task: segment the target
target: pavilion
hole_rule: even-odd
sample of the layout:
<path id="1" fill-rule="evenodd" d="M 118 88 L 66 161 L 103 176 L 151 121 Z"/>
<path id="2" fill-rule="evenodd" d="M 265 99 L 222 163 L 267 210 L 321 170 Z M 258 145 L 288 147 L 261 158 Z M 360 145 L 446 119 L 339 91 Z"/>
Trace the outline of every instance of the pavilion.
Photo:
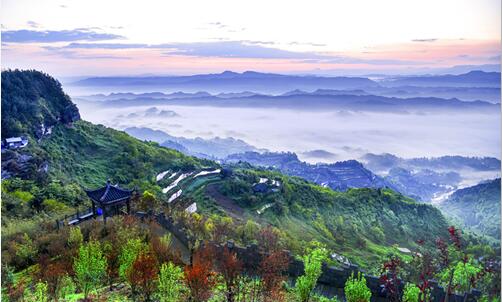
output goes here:
<path id="1" fill-rule="evenodd" d="M 93 190 L 85 190 L 87 194 L 92 201 L 92 206 L 93 216 L 96 217 L 98 213 L 98 209 L 102 210 L 103 217 L 105 222 L 107 217 L 120 214 L 123 207 L 126 206 L 126 213 L 129 214 L 131 209 L 130 204 L 131 199 L 133 190 L 122 189 L 117 185 L 112 185 L 108 179 L 106 186 Z"/>

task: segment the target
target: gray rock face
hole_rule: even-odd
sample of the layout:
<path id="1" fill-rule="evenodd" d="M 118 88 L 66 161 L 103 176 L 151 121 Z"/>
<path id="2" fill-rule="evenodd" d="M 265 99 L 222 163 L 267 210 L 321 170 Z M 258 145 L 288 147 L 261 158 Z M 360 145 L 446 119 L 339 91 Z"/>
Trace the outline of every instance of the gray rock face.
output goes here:
<path id="1" fill-rule="evenodd" d="M 47 161 L 43 161 L 39 158 L 28 153 L 17 151 L 7 150 L 9 151 L 2 152 L 1 171 L 1 178 L 5 179 L 13 177 L 18 177 L 32 179 L 35 177 L 43 177 L 48 174 L 49 169 L 49 165 Z"/>
<path id="2" fill-rule="evenodd" d="M 21 176 L 25 174 L 29 173 L 31 162 L 32 156 L 27 154 L 23 154 L 13 151 L 7 151 L 2 154 L 2 162 L 1 166 L 2 170 L 2 179 L 9 178 L 15 176 Z"/>

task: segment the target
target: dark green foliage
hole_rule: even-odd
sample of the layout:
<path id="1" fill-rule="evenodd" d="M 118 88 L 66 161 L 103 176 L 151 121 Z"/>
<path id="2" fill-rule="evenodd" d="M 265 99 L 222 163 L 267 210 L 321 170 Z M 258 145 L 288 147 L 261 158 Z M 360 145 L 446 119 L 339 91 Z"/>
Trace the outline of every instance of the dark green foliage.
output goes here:
<path id="1" fill-rule="evenodd" d="M 1 105 L 2 103 L 2 139 L 13 136 L 28 135 L 35 136 L 36 131 L 42 123 L 47 127 L 55 124 L 62 118 L 64 111 L 67 107 L 73 105 L 70 99 L 63 91 L 61 85 L 58 81 L 44 73 L 33 70 L 28 71 L 12 70 L 2 71 Z"/>

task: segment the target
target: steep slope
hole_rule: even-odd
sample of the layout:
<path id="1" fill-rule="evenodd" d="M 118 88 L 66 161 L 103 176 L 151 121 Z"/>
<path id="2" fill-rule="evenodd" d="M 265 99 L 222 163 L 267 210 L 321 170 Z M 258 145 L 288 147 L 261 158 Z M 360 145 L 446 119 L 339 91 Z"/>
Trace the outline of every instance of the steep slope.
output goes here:
<path id="1" fill-rule="evenodd" d="M 30 135 L 39 138 L 45 134 L 53 126 L 59 122 L 67 124 L 80 119 L 78 110 L 67 95 L 63 92 L 60 83 L 48 75 L 35 71 L 29 71 L 9 70 L 2 72 L 2 94 L 1 98 L 2 106 L 2 139 L 14 136 L 25 135 Z"/>
<path id="2" fill-rule="evenodd" d="M 454 193 L 446 200 L 439 205 L 444 214 L 450 217 L 464 226 L 483 234 L 488 235 L 500 241 L 500 230 L 501 190 L 501 178 L 497 179 L 459 190 Z"/>
<path id="3" fill-rule="evenodd" d="M 191 196 L 200 206 L 202 213 L 232 213 L 235 219 L 245 220 L 251 219 L 260 223 L 276 225 L 283 233 L 288 246 L 294 251 L 301 251 L 305 244 L 314 238 L 326 244 L 333 251 L 347 257 L 353 262 L 365 267 L 379 267 L 378 263 L 390 253 L 400 253 L 395 247 L 405 247 L 413 250 L 417 248 L 416 240 L 446 235 L 447 223 L 439 210 L 429 205 L 418 203 L 400 194 L 388 189 L 351 189 L 345 192 L 339 192 L 318 186 L 297 177 L 289 177 L 275 171 L 251 169 L 243 163 L 231 167 L 233 176 L 214 182 L 205 188 L 198 189 Z M 264 183 L 268 189 L 257 192 L 256 187 L 259 182 Z"/>

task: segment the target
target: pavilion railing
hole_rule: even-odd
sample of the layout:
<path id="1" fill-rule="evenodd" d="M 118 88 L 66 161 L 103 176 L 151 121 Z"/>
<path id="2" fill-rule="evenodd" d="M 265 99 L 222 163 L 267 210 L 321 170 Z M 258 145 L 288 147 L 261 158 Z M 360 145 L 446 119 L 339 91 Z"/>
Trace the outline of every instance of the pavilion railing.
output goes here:
<path id="1" fill-rule="evenodd" d="M 83 211 L 77 210 L 75 214 L 69 215 L 65 215 L 64 219 L 60 220 L 56 220 L 56 224 L 57 228 L 58 228 L 71 225 L 76 225 L 84 221 L 92 218 L 96 215 L 94 215 L 92 207 L 89 207 Z"/>

